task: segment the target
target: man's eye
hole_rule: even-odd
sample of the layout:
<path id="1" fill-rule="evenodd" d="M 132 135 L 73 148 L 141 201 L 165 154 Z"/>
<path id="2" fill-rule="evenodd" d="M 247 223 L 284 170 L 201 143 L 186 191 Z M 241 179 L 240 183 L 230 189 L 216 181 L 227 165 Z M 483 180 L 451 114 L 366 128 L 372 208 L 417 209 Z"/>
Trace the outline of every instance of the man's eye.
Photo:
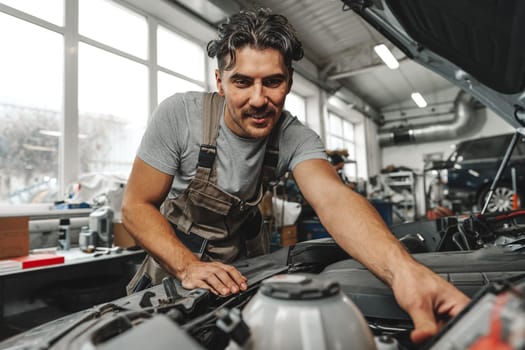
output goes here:
<path id="1" fill-rule="evenodd" d="M 282 79 L 267 79 L 269 80 L 265 80 L 264 85 L 270 87 L 277 87 L 281 85 L 283 81 Z"/>
<path id="2" fill-rule="evenodd" d="M 246 87 L 250 85 L 250 81 L 249 81 L 245 79 L 237 79 L 233 81 L 236 86 L 241 87 Z"/>

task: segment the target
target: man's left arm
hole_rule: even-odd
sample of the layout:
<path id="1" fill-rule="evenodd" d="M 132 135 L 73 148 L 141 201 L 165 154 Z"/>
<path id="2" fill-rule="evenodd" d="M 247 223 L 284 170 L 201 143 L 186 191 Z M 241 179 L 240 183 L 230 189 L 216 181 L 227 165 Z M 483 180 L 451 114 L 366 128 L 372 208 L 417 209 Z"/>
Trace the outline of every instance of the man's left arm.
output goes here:
<path id="1" fill-rule="evenodd" d="M 301 162 L 293 169 L 293 176 L 305 198 L 315 211 L 324 226 L 337 243 L 355 259 L 364 264 L 368 269 L 392 288 L 397 302 L 412 318 L 415 328 L 411 335 L 412 340 L 417 343 L 422 341 L 436 333 L 442 317 L 455 316 L 470 300 L 453 286 L 424 266 L 416 262 L 390 231 L 376 210 L 367 200 L 344 185 L 333 168 L 326 160 L 315 159 Z"/>

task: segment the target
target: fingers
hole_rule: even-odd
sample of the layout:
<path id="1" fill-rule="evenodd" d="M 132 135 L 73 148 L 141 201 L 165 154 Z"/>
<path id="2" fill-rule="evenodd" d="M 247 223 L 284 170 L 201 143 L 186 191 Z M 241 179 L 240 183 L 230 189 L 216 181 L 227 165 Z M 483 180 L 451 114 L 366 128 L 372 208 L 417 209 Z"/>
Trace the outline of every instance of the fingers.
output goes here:
<path id="1" fill-rule="evenodd" d="M 413 342 L 417 344 L 422 342 L 426 340 L 436 334 L 438 330 L 438 326 L 434 317 L 433 309 L 432 309 L 431 305 L 426 305 L 425 307 L 412 310 L 409 310 L 410 315 L 414 324 L 414 329 L 411 333 L 410 337 Z"/>
<path id="2" fill-rule="evenodd" d="M 208 289 L 215 294 L 224 296 L 246 290 L 247 288 L 247 280 L 237 269 L 232 266 L 216 262 L 206 263 L 208 262 L 199 262 L 193 264 L 187 268 L 185 275 L 181 280 L 183 287 L 191 289 L 196 288 L 203 288 Z"/>
<path id="3" fill-rule="evenodd" d="M 442 326 L 446 320 L 457 315 L 469 302 L 469 298 L 453 286 L 438 276 L 433 274 L 425 274 L 417 279 L 413 279 L 410 284 L 403 284 L 403 288 L 396 294 L 401 306 L 408 312 L 411 317 L 415 327 L 410 336 L 412 341 L 417 344 L 422 342 L 435 335 Z"/>

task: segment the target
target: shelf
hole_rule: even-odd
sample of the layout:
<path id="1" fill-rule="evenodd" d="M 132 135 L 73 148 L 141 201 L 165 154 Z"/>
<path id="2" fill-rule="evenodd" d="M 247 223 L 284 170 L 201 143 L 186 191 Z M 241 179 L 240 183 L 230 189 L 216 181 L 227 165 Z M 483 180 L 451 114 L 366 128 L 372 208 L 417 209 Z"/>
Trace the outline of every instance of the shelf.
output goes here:
<path id="1" fill-rule="evenodd" d="M 415 174 L 409 171 L 400 171 L 383 174 L 380 175 L 383 185 L 386 187 L 386 191 L 388 191 L 404 196 L 403 200 L 393 203 L 395 209 L 407 220 L 415 219 L 416 207 Z"/>

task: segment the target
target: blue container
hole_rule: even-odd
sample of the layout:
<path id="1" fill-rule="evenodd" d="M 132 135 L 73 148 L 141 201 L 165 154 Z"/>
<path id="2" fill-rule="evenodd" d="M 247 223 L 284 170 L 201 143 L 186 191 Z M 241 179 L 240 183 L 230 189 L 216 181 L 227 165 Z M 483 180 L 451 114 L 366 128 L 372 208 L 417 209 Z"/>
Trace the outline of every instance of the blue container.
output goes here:
<path id="1" fill-rule="evenodd" d="M 318 219 L 311 219 L 307 220 L 300 221 L 299 228 L 299 236 L 300 240 L 307 240 L 323 238 L 330 237 L 329 233 L 327 231 Z"/>
<path id="2" fill-rule="evenodd" d="M 383 219 L 387 226 L 391 227 L 393 223 L 393 212 L 392 203 L 380 200 L 370 200 L 371 203 L 379 213 Z"/>

